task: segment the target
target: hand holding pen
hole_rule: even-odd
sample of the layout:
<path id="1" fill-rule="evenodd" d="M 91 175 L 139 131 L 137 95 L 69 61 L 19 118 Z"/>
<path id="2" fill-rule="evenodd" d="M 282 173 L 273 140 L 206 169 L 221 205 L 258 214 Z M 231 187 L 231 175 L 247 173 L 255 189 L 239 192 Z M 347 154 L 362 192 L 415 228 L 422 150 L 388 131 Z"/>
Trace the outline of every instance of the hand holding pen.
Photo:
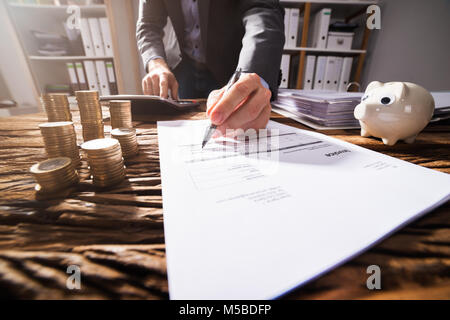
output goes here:
<path id="1" fill-rule="evenodd" d="M 212 125 L 216 126 L 215 132 L 224 135 L 227 129 L 243 129 L 244 131 L 250 128 L 256 129 L 265 128 L 270 117 L 271 107 L 270 103 L 271 91 L 263 86 L 261 82 L 261 78 L 256 74 L 252 73 L 243 73 L 234 84 L 228 85 L 222 89 L 213 91 L 208 97 L 207 106 L 207 115 L 210 117 Z"/>

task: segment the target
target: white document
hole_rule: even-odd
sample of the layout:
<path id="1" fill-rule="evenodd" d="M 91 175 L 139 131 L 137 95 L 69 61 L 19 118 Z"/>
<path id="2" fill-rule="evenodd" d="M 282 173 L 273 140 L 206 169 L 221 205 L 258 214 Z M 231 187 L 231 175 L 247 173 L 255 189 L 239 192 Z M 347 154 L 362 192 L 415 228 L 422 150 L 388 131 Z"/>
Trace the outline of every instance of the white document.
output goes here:
<path id="1" fill-rule="evenodd" d="M 75 66 L 77 74 L 80 90 L 88 90 L 88 86 L 86 82 L 83 65 L 81 62 L 75 62 Z"/>
<path id="2" fill-rule="evenodd" d="M 280 88 L 288 88 L 289 81 L 289 77 L 290 59 L 290 55 L 288 54 L 283 54 L 282 56 L 281 63 L 281 67 L 282 77 L 280 85 Z"/>
<path id="3" fill-rule="evenodd" d="M 339 79 L 341 71 L 343 58 L 342 57 L 328 56 L 327 59 L 325 70 L 323 85 L 323 90 L 324 90 L 338 91 Z"/>
<path id="4" fill-rule="evenodd" d="M 103 57 L 106 55 L 101 32 L 99 19 L 97 18 L 88 18 L 89 27 L 91 32 L 92 40 L 94 47 L 95 56 L 99 57 Z"/>
<path id="5" fill-rule="evenodd" d="M 91 57 L 95 56 L 94 48 L 93 44 L 90 30 L 88 20 L 85 18 L 81 18 L 80 28 L 81 36 L 82 41 L 85 53 L 86 56 Z"/>
<path id="6" fill-rule="evenodd" d="M 169 291 L 171 299 L 266 299 L 275 298 L 298 286 L 327 272 L 361 253 L 395 231 L 450 199 L 450 176 L 446 174 L 412 164 L 314 132 L 294 128 L 269 121 L 270 135 L 265 139 L 250 138 L 240 141 L 220 139 L 209 143 L 201 151 L 201 142 L 209 120 L 194 121 L 170 121 L 158 122 L 158 133 L 162 186 Z"/>
<path id="7" fill-rule="evenodd" d="M 314 48 L 326 48 L 327 43 L 328 31 L 330 22 L 331 14 L 331 8 L 324 8 L 315 14 L 314 20 L 310 45 Z"/>
<path id="8" fill-rule="evenodd" d="M 347 91 L 347 86 L 349 82 L 351 71 L 351 70 L 353 59 L 352 57 L 345 57 L 343 60 L 342 68 L 340 76 L 339 81 L 338 91 L 344 92 Z"/>
<path id="9" fill-rule="evenodd" d="M 322 90 L 323 88 L 323 83 L 325 72 L 326 65 L 327 61 L 327 57 L 325 56 L 319 56 L 318 58 L 317 56 L 317 61 L 315 70 L 314 81 L 314 85 L 313 89 L 316 90 Z"/>
<path id="10" fill-rule="evenodd" d="M 287 47 L 290 48 L 296 48 L 297 46 L 297 38 L 299 26 L 299 22 L 300 10 L 299 8 L 293 8 L 288 12 L 290 13 L 289 24 L 289 30 L 287 42 Z"/>
<path id="11" fill-rule="evenodd" d="M 284 48 L 287 48 L 288 44 L 289 32 L 289 28 L 290 10 L 292 9 L 286 8 L 285 7 L 284 23 L 284 27 L 285 41 Z"/>
<path id="12" fill-rule="evenodd" d="M 95 61 L 98 79 L 100 87 L 100 92 L 102 96 L 106 96 L 110 95 L 109 83 L 108 79 L 107 72 L 105 65 L 105 62 L 101 60 L 96 60 L 98 61 Z"/>
<path id="13" fill-rule="evenodd" d="M 112 39 L 108 20 L 105 16 L 105 18 L 99 18 L 101 32 L 105 50 L 105 54 L 108 56 L 112 57 L 114 56 L 112 44 Z"/>
<path id="14" fill-rule="evenodd" d="M 84 60 L 84 65 L 86 73 L 87 81 L 88 79 L 89 90 L 95 90 L 99 91 L 99 86 L 96 69 L 94 62 L 95 61 L 87 60 L 85 62 Z"/>
<path id="15" fill-rule="evenodd" d="M 312 55 L 307 55 L 306 58 L 306 63 L 304 75 L 304 80 L 303 89 L 305 90 L 309 90 L 313 89 L 314 72 L 315 66 L 316 57 Z"/>

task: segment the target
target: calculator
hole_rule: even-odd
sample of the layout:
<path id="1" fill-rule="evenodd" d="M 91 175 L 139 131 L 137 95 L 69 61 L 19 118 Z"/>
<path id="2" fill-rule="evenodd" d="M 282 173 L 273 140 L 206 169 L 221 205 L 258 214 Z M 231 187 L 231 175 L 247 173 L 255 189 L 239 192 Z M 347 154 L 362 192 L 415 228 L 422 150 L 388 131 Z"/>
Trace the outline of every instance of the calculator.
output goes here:
<path id="1" fill-rule="evenodd" d="M 131 101 L 132 114 L 171 114 L 183 112 L 192 111 L 200 106 L 199 102 L 195 100 L 175 100 L 162 98 L 158 96 L 150 95 L 109 95 L 107 96 L 101 96 L 99 101 L 123 100 L 127 100 Z"/>

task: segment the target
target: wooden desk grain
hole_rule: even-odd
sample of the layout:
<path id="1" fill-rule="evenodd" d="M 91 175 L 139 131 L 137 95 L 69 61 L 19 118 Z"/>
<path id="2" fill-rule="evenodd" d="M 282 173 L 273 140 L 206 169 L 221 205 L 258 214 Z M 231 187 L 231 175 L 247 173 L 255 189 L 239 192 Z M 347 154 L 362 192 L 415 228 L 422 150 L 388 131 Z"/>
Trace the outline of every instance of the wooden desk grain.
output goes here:
<path id="1" fill-rule="evenodd" d="M 32 115 L 0 119 L 0 298 L 65 299 L 123 298 L 154 299 L 168 298 L 159 161 L 155 120 L 148 122 L 135 121 L 141 152 L 139 156 L 126 164 L 128 181 L 110 190 L 99 192 L 92 187 L 88 178 L 87 162 L 83 160 L 80 172 L 82 180 L 77 191 L 62 200 L 38 201 L 34 199 L 34 181 L 28 170 L 31 165 L 46 158 L 43 142 L 37 124 L 47 121 L 44 114 Z M 450 205 L 448 203 L 408 226 L 370 250 L 342 266 L 286 296 L 292 299 L 450 299 Z M 358 130 L 339 130 L 327 133 L 337 138 L 429 168 L 450 173 L 450 122 L 429 126 L 412 146 L 400 143 L 394 147 L 385 146 L 379 140 L 359 137 Z M 380 265 L 382 273 L 382 290 L 374 292 L 366 289 L 366 267 L 373 264 Z M 66 289 L 67 266 L 72 264 L 81 266 L 81 291 Z M 288 119 L 273 113 L 274 120 L 302 128 L 306 128 Z M 204 113 L 192 113 L 181 117 L 185 119 L 204 119 Z M 80 144 L 82 142 L 78 114 L 73 112 Z M 363 182 L 355 181 L 355 188 L 362 187 Z M 417 182 L 411 176 L 411 183 Z"/>

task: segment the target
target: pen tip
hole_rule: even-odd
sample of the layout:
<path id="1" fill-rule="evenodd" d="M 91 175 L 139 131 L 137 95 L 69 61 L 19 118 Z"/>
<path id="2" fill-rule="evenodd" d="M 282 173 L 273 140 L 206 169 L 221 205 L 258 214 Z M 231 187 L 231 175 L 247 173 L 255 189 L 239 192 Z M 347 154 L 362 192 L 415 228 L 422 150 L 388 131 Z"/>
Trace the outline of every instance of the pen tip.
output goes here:
<path id="1" fill-rule="evenodd" d="M 206 144 L 206 141 L 203 141 L 202 144 L 202 150 Z"/>

